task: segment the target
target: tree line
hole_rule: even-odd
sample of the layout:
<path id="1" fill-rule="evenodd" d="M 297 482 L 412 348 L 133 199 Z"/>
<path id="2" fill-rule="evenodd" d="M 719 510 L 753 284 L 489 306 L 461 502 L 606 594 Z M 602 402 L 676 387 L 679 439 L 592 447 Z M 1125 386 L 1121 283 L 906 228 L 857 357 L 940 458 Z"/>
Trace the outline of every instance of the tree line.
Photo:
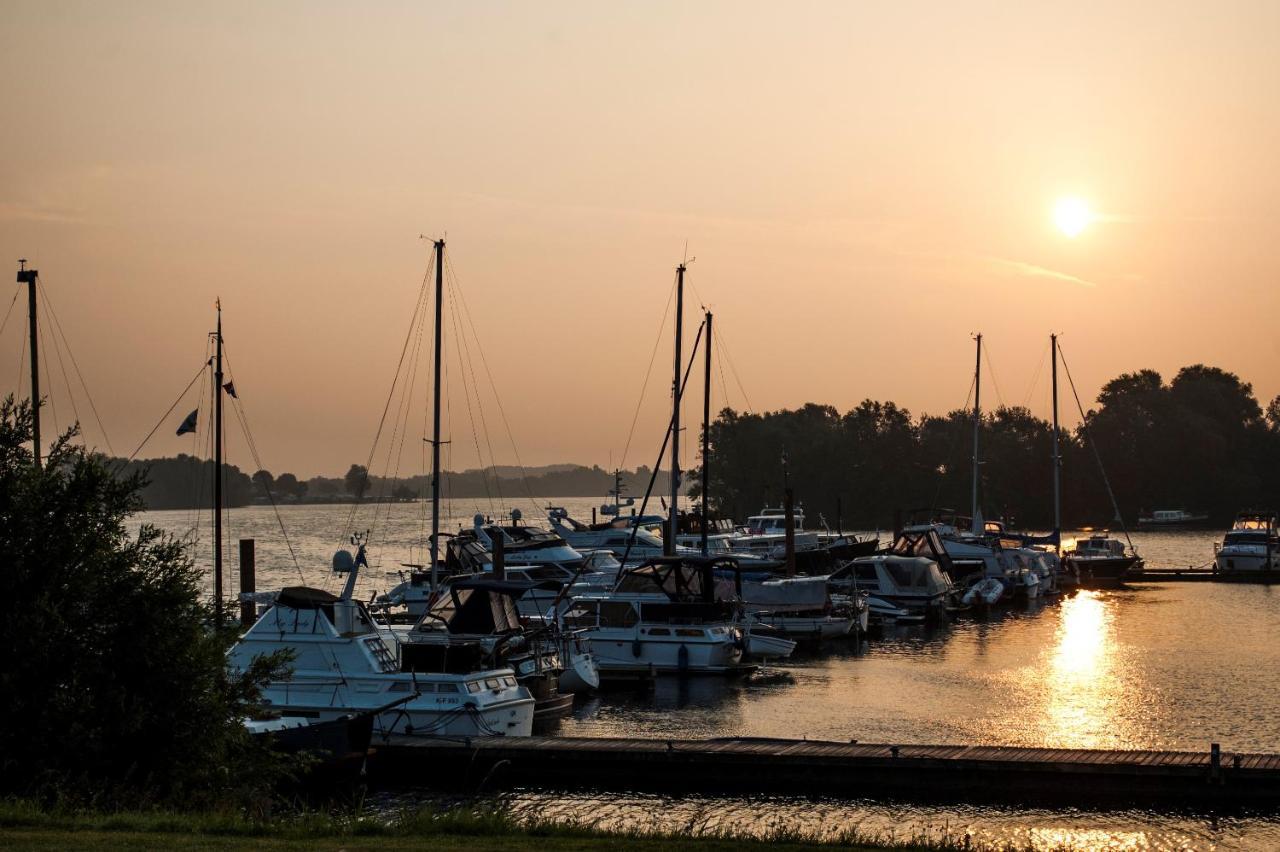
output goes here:
<path id="1" fill-rule="evenodd" d="M 1123 374 L 1106 383 L 1079 428 L 1060 430 L 1063 527 L 1116 525 L 1108 481 L 1125 524 L 1132 526 L 1141 512 L 1174 508 L 1203 511 L 1222 524 L 1243 508 L 1280 506 L 1280 396 L 1263 410 L 1248 383 L 1219 367 L 1186 366 L 1168 383 L 1153 369 Z M 787 483 L 805 508 L 810 527 L 821 517 L 849 528 L 890 528 L 897 512 L 959 510 L 967 515 L 971 506 L 973 418 L 972 409 L 918 417 L 888 401 L 867 400 L 843 414 L 832 406 L 809 403 L 797 409 L 751 414 L 724 409 L 711 426 L 710 506 L 718 513 L 741 519 L 767 505 L 780 505 Z M 986 518 L 1005 518 L 1025 528 L 1051 529 L 1053 520 L 1053 432 L 1051 423 L 1016 405 L 982 413 L 980 432 L 979 503 Z"/>

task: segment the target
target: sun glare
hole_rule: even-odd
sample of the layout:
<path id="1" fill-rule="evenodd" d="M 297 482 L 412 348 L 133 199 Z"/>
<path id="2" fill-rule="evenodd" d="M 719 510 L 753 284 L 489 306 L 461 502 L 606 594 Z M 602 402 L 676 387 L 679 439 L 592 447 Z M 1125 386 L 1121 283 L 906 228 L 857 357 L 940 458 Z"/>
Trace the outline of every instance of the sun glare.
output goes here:
<path id="1" fill-rule="evenodd" d="M 1055 204 L 1053 211 L 1054 222 L 1060 231 L 1069 238 L 1074 238 L 1081 234 L 1094 219 L 1094 215 L 1084 200 L 1076 197 L 1066 197 L 1058 200 Z"/>

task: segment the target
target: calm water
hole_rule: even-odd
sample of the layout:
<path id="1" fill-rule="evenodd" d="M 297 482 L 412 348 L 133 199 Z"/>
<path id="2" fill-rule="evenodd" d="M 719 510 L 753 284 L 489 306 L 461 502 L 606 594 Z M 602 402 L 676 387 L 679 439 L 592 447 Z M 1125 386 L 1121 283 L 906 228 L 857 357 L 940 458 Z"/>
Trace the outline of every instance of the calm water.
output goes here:
<path id="1" fill-rule="evenodd" d="M 1119 591 L 1084 592 L 985 622 L 963 620 L 942 628 L 901 628 L 878 640 L 793 660 L 743 681 L 661 679 L 651 695 L 611 694 L 589 698 L 560 726 L 561 735 L 685 737 L 744 735 L 903 743 L 970 743 L 1068 747 L 1208 749 L 1280 751 L 1280 590 L 1259 586 L 1150 583 Z M 752 797 L 704 798 L 526 792 L 506 793 L 501 801 L 512 810 L 617 825 L 726 827 L 793 825 L 822 830 L 854 826 L 873 834 L 901 838 L 925 833 L 1020 845 L 1131 849 L 1280 848 L 1280 823 L 1270 816 L 1211 820 L 1188 815 L 954 808 Z M 257 538 L 260 589 L 301 582 L 336 588 L 326 566 L 350 528 L 373 529 L 369 551 L 374 567 L 360 583 L 364 596 L 394 585 L 398 562 L 423 562 L 419 545 L 429 521 L 418 504 L 378 509 L 362 506 L 350 522 L 351 507 L 291 507 L 280 510 L 301 570 L 296 568 L 269 507 L 232 512 L 231 536 Z M 1202 565 L 1212 556 L 1213 532 L 1135 534 L 1133 539 L 1151 567 Z M 185 512 L 155 512 L 144 518 L 180 534 L 202 525 L 199 553 L 208 564 L 208 518 Z M 447 531 L 477 510 L 472 502 L 455 501 Z M 584 517 L 597 500 L 557 500 Z M 530 522 L 540 517 L 528 500 L 522 508 Z"/>

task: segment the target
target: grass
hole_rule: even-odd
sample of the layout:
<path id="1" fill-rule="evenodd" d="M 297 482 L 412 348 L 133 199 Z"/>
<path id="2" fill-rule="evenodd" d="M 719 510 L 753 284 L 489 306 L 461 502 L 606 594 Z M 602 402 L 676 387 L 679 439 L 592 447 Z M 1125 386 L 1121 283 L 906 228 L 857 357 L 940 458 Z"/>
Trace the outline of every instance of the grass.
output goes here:
<path id="1" fill-rule="evenodd" d="M 715 852 L 756 848 L 772 850 L 828 850 L 834 848 L 873 850 L 961 850 L 970 848 L 964 838 L 913 838 L 905 840 L 863 836 L 853 831 L 832 836 L 785 828 L 754 836 L 723 829 L 691 828 L 683 833 L 646 830 L 607 830 L 583 824 L 517 818 L 490 808 L 407 811 L 391 819 L 358 813 L 293 813 L 266 821 L 233 814 L 155 811 L 99 812 L 45 809 L 24 800 L 0 801 L 0 849 L 132 849 L 235 850 L 387 850 L 415 849 L 526 850 L 536 846 L 542 852 L 612 849 L 640 852 L 679 849 Z"/>

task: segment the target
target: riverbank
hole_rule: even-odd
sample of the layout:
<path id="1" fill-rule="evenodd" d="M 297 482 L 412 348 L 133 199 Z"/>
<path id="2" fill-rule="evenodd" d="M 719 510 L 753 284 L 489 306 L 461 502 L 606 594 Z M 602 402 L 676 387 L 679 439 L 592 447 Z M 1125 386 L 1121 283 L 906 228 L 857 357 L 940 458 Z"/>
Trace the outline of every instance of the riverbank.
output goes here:
<path id="1" fill-rule="evenodd" d="M 581 824 L 517 819 L 497 811 L 464 809 L 411 811 L 394 818 L 370 815 L 322 814 L 289 815 L 269 821 L 250 820 L 242 816 L 145 811 L 104 813 L 45 810 L 25 802 L 0 803 L 0 847 L 7 849 L 77 849 L 118 850 L 146 848 L 234 850 L 389 850 L 414 849 L 525 850 L 536 844 L 542 852 L 582 852 L 603 849 L 649 852 L 675 849 L 714 852 L 757 849 L 773 852 L 796 852 L 837 848 L 860 850 L 956 850 L 970 848 L 963 837 L 914 838 L 901 840 L 860 836 L 855 830 L 821 836 L 784 828 L 759 838 L 691 827 L 687 832 L 608 831 Z"/>

